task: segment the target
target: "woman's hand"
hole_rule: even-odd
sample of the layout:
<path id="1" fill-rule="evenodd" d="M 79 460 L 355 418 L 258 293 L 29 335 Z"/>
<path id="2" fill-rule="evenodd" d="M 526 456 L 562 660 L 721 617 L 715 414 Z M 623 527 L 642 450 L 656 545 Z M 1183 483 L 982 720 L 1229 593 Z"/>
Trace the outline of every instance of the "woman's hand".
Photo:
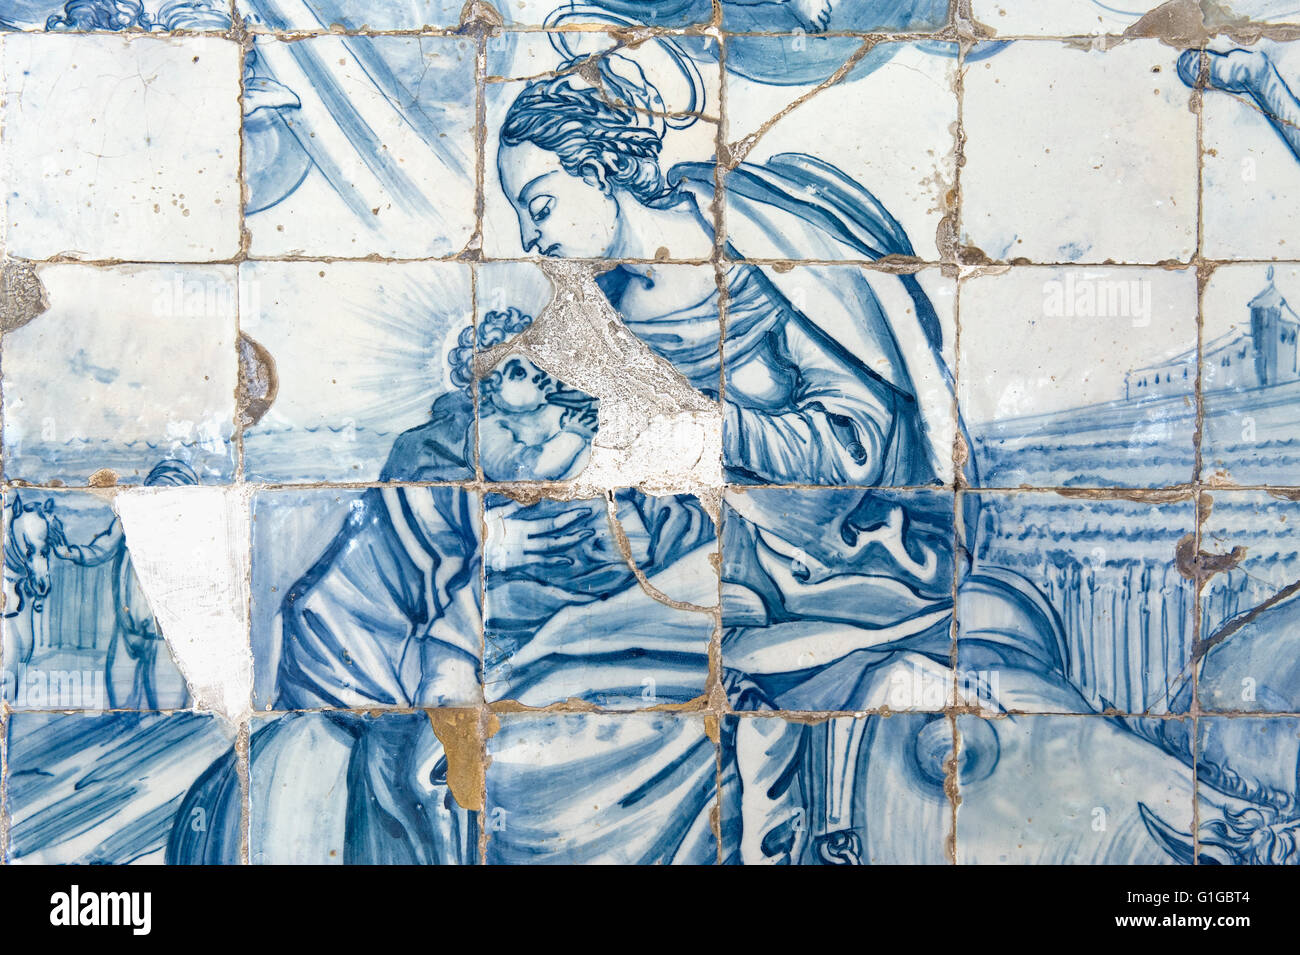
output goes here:
<path id="1" fill-rule="evenodd" d="M 589 506 L 577 506 L 558 515 L 542 515 L 529 508 L 515 508 L 508 506 L 489 511 L 487 515 L 493 538 L 485 549 L 485 557 L 490 568 L 496 571 L 516 570 L 526 567 L 533 573 L 570 568 L 575 562 L 568 552 L 580 546 L 597 532 L 589 524 L 595 510 Z"/>

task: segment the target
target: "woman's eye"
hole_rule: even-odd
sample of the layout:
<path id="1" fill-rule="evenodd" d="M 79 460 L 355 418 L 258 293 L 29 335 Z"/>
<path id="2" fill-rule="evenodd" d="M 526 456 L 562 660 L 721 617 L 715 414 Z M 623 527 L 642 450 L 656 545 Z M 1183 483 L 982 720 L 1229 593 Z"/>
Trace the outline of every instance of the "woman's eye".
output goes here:
<path id="1" fill-rule="evenodd" d="M 541 222 L 549 216 L 553 208 L 555 201 L 553 197 L 547 196 L 538 196 L 529 202 L 529 212 L 534 222 Z"/>
<path id="2" fill-rule="evenodd" d="M 520 380 L 526 376 L 526 372 L 524 368 L 517 364 L 512 364 L 509 368 L 507 373 L 509 378 L 512 380 Z"/>

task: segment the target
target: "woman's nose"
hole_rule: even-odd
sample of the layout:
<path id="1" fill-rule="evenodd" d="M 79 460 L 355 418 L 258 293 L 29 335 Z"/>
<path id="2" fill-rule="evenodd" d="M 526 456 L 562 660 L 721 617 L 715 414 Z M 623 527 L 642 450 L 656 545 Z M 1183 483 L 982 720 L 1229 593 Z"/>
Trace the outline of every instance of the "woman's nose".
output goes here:
<path id="1" fill-rule="evenodd" d="M 541 231 L 535 226 L 521 226 L 521 243 L 524 250 L 530 252 L 535 250 L 539 247 L 541 239 Z"/>

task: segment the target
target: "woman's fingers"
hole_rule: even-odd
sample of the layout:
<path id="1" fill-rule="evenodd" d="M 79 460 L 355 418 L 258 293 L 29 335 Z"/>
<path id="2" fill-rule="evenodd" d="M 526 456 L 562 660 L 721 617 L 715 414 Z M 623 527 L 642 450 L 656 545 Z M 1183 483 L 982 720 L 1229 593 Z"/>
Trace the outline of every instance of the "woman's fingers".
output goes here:
<path id="1" fill-rule="evenodd" d="M 577 524 L 586 523 L 591 517 L 594 511 L 589 507 L 580 507 L 557 515 L 533 516 L 515 515 L 516 519 L 528 520 L 532 527 L 527 535 L 530 539 L 549 538 L 566 533 Z"/>
<path id="2" fill-rule="evenodd" d="M 525 547 L 523 552 L 527 555 L 548 555 L 559 554 L 568 549 L 578 545 L 595 534 L 593 529 L 588 528 L 570 533 L 571 534 L 547 536 L 545 546 Z M 565 558 L 568 563 L 572 563 L 571 558 Z"/>

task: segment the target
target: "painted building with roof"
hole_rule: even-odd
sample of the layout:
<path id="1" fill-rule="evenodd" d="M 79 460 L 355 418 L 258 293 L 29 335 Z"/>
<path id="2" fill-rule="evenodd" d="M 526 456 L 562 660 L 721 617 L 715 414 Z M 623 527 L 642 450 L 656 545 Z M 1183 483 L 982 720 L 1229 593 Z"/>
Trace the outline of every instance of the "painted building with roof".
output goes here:
<path id="1" fill-rule="evenodd" d="M 1271 386 L 1300 379 L 1300 369 L 1297 339 L 1300 334 L 1300 318 L 1273 284 L 1273 269 L 1269 267 L 1267 287 L 1248 303 L 1249 330 L 1234 331 L 1204 344 L 1203 391 L 1245 390 Z M 1125 377 L 1125 398 L 1130 399 L 1187 395 L 1194 387 L 1196 349 L 1190 349 L 1160 363 L 1130 370 Z"/>

